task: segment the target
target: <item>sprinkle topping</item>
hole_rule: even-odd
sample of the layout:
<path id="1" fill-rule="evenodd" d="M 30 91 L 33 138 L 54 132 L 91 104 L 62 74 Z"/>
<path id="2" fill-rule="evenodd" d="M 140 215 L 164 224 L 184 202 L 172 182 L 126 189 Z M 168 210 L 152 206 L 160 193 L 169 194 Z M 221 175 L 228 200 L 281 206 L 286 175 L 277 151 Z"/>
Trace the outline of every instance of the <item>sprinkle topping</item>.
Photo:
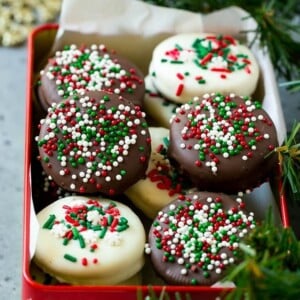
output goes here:
<path id="1" fill-rule="evenodd" d="M 237 201 L 239 204 L 227 209 L 225 203 L 221 196 L 202 198 L 199 193 L 190 195 L 183 196 L 159 213 L 152 227 L 152 236 L 155 241 L 154 247 L 162 252 L 162 263 L 176 264 L 180 266 L 180 275 L 184 276 L 191 275 L 191 284 L 199 284 L 196 278 L 201 275 L 205 278 L 210 278 L 212 272 L 218 274 L 222 273 L 226 266 L 235 262 L 240 241 L 249 231 L 255 227 L 255 222 L 253 217 L 253 213 L 247 214 L 241 210 L 243 202 Z M 146 253 L 150 253 L 149 245 L 145 249 Z"/>
<path id="2" fill-rule="evenodd" d="M 201 102 L 197 96 L 189 103 L 183 105 L 176 110 L 177 115 L 172 118 L 171 122 L 180 122 L 183 120 L 184 125 L 181 131 L 182 142 L 180 148 L 186 150 L 196 150 L 198 153 L 198 158 L 195 162 L 196 167 L 200 167 L 204 166 L 210 168 L 212 173 L 217 173 L 220 157 L 228 158 L 239 155 L 243 152 L 246 154 L 241 155 L 241 159 L 245 161 L 252 158 L 258 143 L 269 139 L 269 135 L 262 132 L 259 128 L 258 123 L 263 122 L 268 126 L 272 126 L 272 122 L 267 118 L 257 114 L 257 110 L 261 109 L 262 105 L 257 101 L 251 101 L 249 97 L 241 97 L 243 103 L 237 104 L 235 99 L 235 95 L 224 96 L 220 94 L 205 94 Z M 181 119 L 182 115 L 187 119 Z"/>
<path id="3" fill-rule="evenodd" d="M 190 47 L 186 47 L 186 45 L 175 44 L 173 49 L 166 50 L 161 60 L 162 65 L 167 63 L 172 64 L 178 63 L 183 64 L 194 62 L 192 63 L 199 68 L 199 75 L 193 79 L 200 84 L 205 84 L 206 80 L 200 70 L 208 70 L 219 73 L 221 79 L 227 79 L 226 74 L 240 70 L 244 70 L 248 74 L 252 73 L 250 68 L 251 64 L 248 55 L 241 52 L 238 52 L 237 47 L 238 42 L 230 36 L 224 36 L 220 35 L 218 36 L 207 36 L 203 38 L 196 38 L 192 43 Z M 185 76 L 189 76 L 189 72 L 185 72 L 185 74 L 179 73 L 175 73 L 179 81 L 176 92 L 176 96 L 180 96 L 183 91 L 184 87 L 183 81 Z"/>
<path id="4" fill-rule="evenodd" d="M 55 82 L 57 93 L 60 97 L 64 99 L 77 94 L 81 94 L 85 91 L 95 91 L 104 90 L 112 93 L 119 94 L 127 93 L 127 95 L 134 94 L 138 86 L 143 84 L 143 80 L 138 74 L 137 70 L 133 67 L 125 68 L 122 66 L 123 62 L 114 54 L 109 53 L 104 45 L 93 45 L 89 48 L 82 47 L 78 48 L 76 45 L 64 46 L 63 51 L 57 51 L 54 58 L 49 60 L 49 67 L 44 71 L 48 79 Z"/>
<path id="5" fill-rule="evenodd" d="M 58 165 L 59 180 L 53 178 L 58 184 L 66 178 L 70 181 L 69 186 L 64 186 L 68 191 L 87 192 L 86 186 L 93 186 L 93 192 L 102 191 L 111 195 L 115 193 L 114 184 L 121 184 L 128 174 L 124 163 L 128 157 L 136 159 L 140 165 L 146 168 L 147 160 L 150 154 L 150 143 L 148 126 L 144 119 L 145 115 L 138 106 L 134 106 L 128 102 L 116 100 L 112 95 L 104 93 L 96 99 L 88 96 L 75 97 L 58 104 L 54 103 L 48 110 L 47 119 L 40 120 L 41 132 L 37 140 L 43 162 L 46 166 L 45 171 L 51 171 L 53 164 Z M 111 188 L 107 191 L 108 183 Z"/>
<path id="6" fill-rule="evenodd" d="M 166 136 L 164 139 L 164 144 L 160 144 L 154 151 L 154 156 L 152 159 L 154 162 L 153 167 L 148 171 L 146 175 L 151 181 L 156 183 L 156 187 L 161 190 L 167 190 L 170 197 L 176 194 L 182 194 L 184 189 L 188 188 L 190 185 L 185 176 L 183 176 L 178 172 L 177 168 L 174 168 L 170 163 L 167 154 L 167 149 L 169 144 L 169 140 Z M 162 156 L 163 160 L 161 159 L 155 160 L 156 155 Z"/>
<path id="7" fill-rule="evenodd" d="M 64 219 L 58 219 L 55 215 L 51 214 L 42 226 L 43 229 L 48 230 L 57 238 L 62 239 L 62 244 L 66 246 L 70 243 L 77 243 L 79 248 L 89 248 L 90 252 L 95 252 L 100 246 L 100 241 L 104 242 L 113 247 L 121 246 L 122 241 L 122 237 L 121 233 L 129 228 L 128 220 L 122 216 L 119 209 L 113 201 L 101 204 L 99 201 L 90 199 L 86 201 L 81 200 L 73 201 L 71 205 L 65 205 L 61 208 L 64 210 Z M 80 262 L 80 261 L 76 256 L 66 253 L 63 257 L 72 262 Z M 88 264 L 86 258 L 80 260 L 84 265 Z M 92 262 L 97 263 L 97 259 Z"/>
<path id="8" fill-rule="evenodd" d="M 254 91 L 257 83 L 259 72 L 258 65 L 254 56 L 247 47 L 231 36 L 227 35 L 199 34 L 195 33 L 185 34 L 178 34 L 166 39 L 155 47 L 149 69 L 149 73 L 156 87 L 165 97 L 176 102 L 186 103 L 195 95 L 201 96 L 205 93 L 215 91 L 215 82 L 218 82 L 218 92 L 225 92 L 231 91 L 241 95 L 251 95 Z"/>

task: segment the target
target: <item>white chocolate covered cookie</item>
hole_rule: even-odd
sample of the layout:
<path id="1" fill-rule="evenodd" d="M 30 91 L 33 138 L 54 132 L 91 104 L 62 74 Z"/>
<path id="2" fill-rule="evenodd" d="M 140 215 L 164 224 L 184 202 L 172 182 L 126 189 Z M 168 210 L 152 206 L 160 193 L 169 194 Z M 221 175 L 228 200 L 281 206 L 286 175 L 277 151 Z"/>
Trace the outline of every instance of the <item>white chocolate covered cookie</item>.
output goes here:
<path id="1" fill-rule="evenodd" d="M 205 93 L 219 92 L 223 94 L 233 93 L 244 96 L 252 95 L 255 90 L 259 76 L 259 68 L 255 58 L 251 51 L 245 46 L 231 36 L 225 35 L 204 34 L 196 33 L 187 33 L 173 36 L 163 41 L 157 45 L 153 52 L 152 60 L 149 69 L 149 73 L 152 77 L 153 82 L 158 91 L 168 99 L 181 103 L 186 103 L 195 96 L 201 97 Z"/>
<path id="2" fill-rule="evenodd" d="M 154 86 L 150 75 L 145 77 L 145 81 L 146 91 L 144 101 L 144 105 L 143 107 L 145 111 L 157 124 L 157 126 L 161 126 L 166 128 L 170 128 L 170 120 L 172 116 L 176 113 L 176 110 L 181 104 L 170 101 L 161 95 Z"/>
<path id="3" fill-rule="evenodd" d="M 93 199 L 81 196 L 72 196 L 58 200 L 40 211 L 37 215 L 40 227 L 34 261 L 40 268 L 60 281 L 72 284 L 89 285 L 109 285 L 118 284 L 132 277 L 140 271 L 144 263 L 144 255 L 145 233 L 143 225 L 135 213 L 128 207 L 121 203 L 107 199 L 93 198 Z"/>
<path id="4" fill-rule="evenodd" d="M 175 199 L 177 195 L 184 192 L 190 185 L 186 178 L 182 177 L 172 165 L 166 155 L 169 139 L 169 130 L 162 127 L 149 127 L 151 139 L 151 146 L 152 150 L 147 171 L 146 172 L 146 177 L 142 179 L 125 191 L 125 193 L 134 204 L 136 206 L 142 210 L 144 214 L 150 218 L 154 218 L 159 210 Z"/>

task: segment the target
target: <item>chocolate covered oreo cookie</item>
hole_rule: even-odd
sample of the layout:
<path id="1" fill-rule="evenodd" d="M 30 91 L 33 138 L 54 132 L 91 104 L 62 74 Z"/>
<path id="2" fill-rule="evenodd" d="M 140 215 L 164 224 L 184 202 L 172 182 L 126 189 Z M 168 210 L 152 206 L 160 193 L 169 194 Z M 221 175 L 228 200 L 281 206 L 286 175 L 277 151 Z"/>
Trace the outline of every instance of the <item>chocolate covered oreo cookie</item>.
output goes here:
<path id="1" fill-rule="evenodd" d="M 97 91 L 104 90 L 116 94 L 129 100 L 138 105 L 142 105 L 145 91 L 144 76 L 137 66 L 124 57 L 110 51 L 103 45 L 92 45 L 89 47 L 79 47 L 75 45 L 66 45 L 64 49 L 56 52 L 53 57 L 48 60 L 48 63 L 41 72 L 40 84 L 38 88 L 38 94 L 40 102 L 43 108 L 46 109 L 53 103 L 57 103 L 64 99 L 77 94 L 81 95 L 86 91 Z"/>
<path id="2" fill-rule="evenodd" d="M 227 96 L 212 93 L 205 95 L 201 98 L 196 97 L 190 102 L 181 106 L 177 111 L 171 122 L 169 155 L 177 163 L 179 167 L 199 189 L 232 193 L 254 188 L 258 186 L 267 179 L 276 164 L 277 158 L 276 154 L 272 152 L 278 144 L 276 130 L 272 120 L 264 110 L 261 103 L 257 101 L 252 101 L 250 97 L 242 97 L 231 94 Z"/>
<path id="3" fill-rule="evenodd" d="M 151 150 L 151 141 L 147 124 L 144 118 L 145 114 L 141 108 L 124 99 L 119 99 L 118 95 L 101 92 L 89 92 L 81 97 L 76 95 L 58 104 L 54 104 L 49 108 L 47 118 L 40 120 L 40 135 L 36 138 L 40 156 L 40 160 L 44 170 L 59 186 L 66 190 L 79 193 L 94 193 L 99 192 L 110 196 L 121 193 L 138 180 L 143 177 L 147 168 Z"/>
<path id="4" fill-rule="evenodd" d="M 211 285 L 218 281 L 224 276 L 224 272 L 229 266 L 238 261 L 238 255 L 239 243 L 248 232 L 255 227 L 255 222 L 253 213 L 247 213 L 243 211 L 244 205 L 240 197 L 235 200 L 227 195 L 214 193 L 202 192 L 196 192 L 184 196 L 180 196 L 159 212 L 151 227 L 149 234 L 149 244 L 146 245 L 146 253 L 150 253 L 153 266 L 156 271 L 168 284 L 179 285 Z"/>

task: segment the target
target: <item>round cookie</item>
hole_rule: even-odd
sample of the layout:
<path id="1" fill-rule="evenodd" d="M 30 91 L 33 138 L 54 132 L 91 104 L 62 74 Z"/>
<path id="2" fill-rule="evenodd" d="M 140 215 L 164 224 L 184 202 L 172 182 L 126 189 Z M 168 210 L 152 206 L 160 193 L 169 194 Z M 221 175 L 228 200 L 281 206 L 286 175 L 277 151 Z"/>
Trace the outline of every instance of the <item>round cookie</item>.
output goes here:
<path id="1" fill-rule="evenodd" d="M 245 206 L 240 197 L 234 200 L 228 195 L 204 192 L 196 192 L 184 196 L 180 196 L 161 211 L 158 214 L 151 227 L 149 234 L 149 244 L 146 244 L 145 252 L 150 254 L 154 269 L 168 284 L 179 285 L 211 285 L 219 280 L 223 277 L 224 271 L 227 267 L 238 261 L 238 255 L 239 243 L 244 236 L 256 225 L 252 213 L 247 214 L 241 209 Z"/>
<path id="2" fill-rule="evenodd" d="M 51 275 L 61 282 L 83 285 L 114 285 L 129 279 L 140 271 L 144 263 L 145 232 L 142 223 L 134 212 L 124 204 L 107 199 L 91 198 L 80 196 L 73 196 L 60 199 L 40 211 L 37 216 L 40 226 L 34 258 L 34 262 L 45 272 Z"/>
<path id="3" fill-rule="evenodd" d="M 131 101 L 137 105 L 142 105 L 145 91 L 144 81 L 144 77 L 141 71 L 132 62 L 121 56 L 108 51 L 104 45 L 92 45 L 89 47 L 79 47 L 75 45 L 68 45 L 62 50 L 55 53 L 53 57 L 49 59 L 48 63 L 41 72 L 40 85 L 38 88 L 38 95 L 42 106 L 46 109 L 51 105 L 76 94 L 82 95 L 84 91 L 98 91 L 103 90 L 114 93 Z"/>
<path id="4" fill-rule="evenodd" d="M 177 162 L 183 173 L 188 175 L 191 181 L 201 190 L 219 191 L 229 193 L 234 193 L 257 187 L 266 180 L 276 165 L 277 157 L 273 150 L 277 145 L 277 137 L 276 130 L 272 121 L 268 115 L 262 108 L 261 102 L 253 101 L 248 97 L 240 97 L 233 94 L 226 96 L 219 94 L 207 94 L 201 99 L 195 97 L 193 102 L 181 106 L 171 122 L 169 156 Z"/>
<path id="5" fill-rule="evenodd" d="M 161 126 L 166 128 L 170 128 L 170 120 L 176 112 L 176 109 L 181 105 L 178 103 L 172 102 L 168 100 L 159 93 L 153 85 L 151 76 L 147 75 L 145 78 L 145 85 L 146 89 L 143 108 L 147 115 L 151 117 L 157 126 Z"/>
<path id="6" fill-rule="evenodd" d="M 139 106 L 134 106 L 131 102 L 121 99 L 116 95 L 102 91 L 100 92 L 89 92 L 82 96 L 74 96 L 58 104 L 54 104 L 49 108 L 48 115 L 40 123 L 40 133 L 36 139 L 38 145 L 41 163 L 46 173 L 61 187 L 72 192 L 83 193 L 94 193 L 99 192 L 109 195 L 120 194 L 130 186 L 145 175 L 151 151 L 151 144 L 148 126 L 144 118 L 145 114 Z"/>
<path id="7" fill-rule="evenodd" d="M 152 77 L 153 83 L 157 90 L 165 97 L 170 100 L 181 103 L 185 103 L 195 96 L 201 96 L 207 93 L 218 92 L 225 94 L 234 93 L 244 96 L 248 95 L 252 95 L 256 88 L 259 76 L 259 68 L 255 58 L 249 49 L 231 36 L 225 35 L 221 35 L 194 33 L 185 33 L 170 37 L 158 44 L 154 50 L 151 62 L 149 68 L 149 73 Z"/>
<path id="8" fill-rule="evenodd" d="M 125 191 L 126 196 L 133 202 L 135 206 L 142 210 L 145 215 L 152 219 L 155 217 L 159 210 L 176 198 L 180 194 L 189 189 L 191 185 L 185 177 L 181 176 L 175 167 L 171 165 L 167 155 L 167 151 L 169 140 L 169 130 L 162 127 L 149 127 L 151 139 L 151 146 L 152 150 L 151 155 L 146 173 L 146 177 L 141 179 Z"/>

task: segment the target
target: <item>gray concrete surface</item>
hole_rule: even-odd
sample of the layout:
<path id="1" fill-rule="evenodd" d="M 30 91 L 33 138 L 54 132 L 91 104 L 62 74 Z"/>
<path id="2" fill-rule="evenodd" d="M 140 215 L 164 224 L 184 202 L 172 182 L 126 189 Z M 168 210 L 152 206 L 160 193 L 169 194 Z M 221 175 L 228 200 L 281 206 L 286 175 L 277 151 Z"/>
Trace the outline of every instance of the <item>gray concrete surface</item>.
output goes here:
<path id="1" fill-rule="evenodd" d="M 23 163 L 25 108 L 26 61 L 27 50 L 25 45 L 19 48 L 0 48 L 0 158 L 0 266 L 0 299 L 5 299 L 12 300 L 21 298 L 21 268 L 22 246 L 22 212 L 23 190 Z M 280 89 L 283 107 L 289 129 L 295 119 L 300 120 L 300 93 L 291 95 L 283 89 Z M 300 209 L 296 210 L 294 208 L 291 215 L 293 220 L 300 219 Z"/>

